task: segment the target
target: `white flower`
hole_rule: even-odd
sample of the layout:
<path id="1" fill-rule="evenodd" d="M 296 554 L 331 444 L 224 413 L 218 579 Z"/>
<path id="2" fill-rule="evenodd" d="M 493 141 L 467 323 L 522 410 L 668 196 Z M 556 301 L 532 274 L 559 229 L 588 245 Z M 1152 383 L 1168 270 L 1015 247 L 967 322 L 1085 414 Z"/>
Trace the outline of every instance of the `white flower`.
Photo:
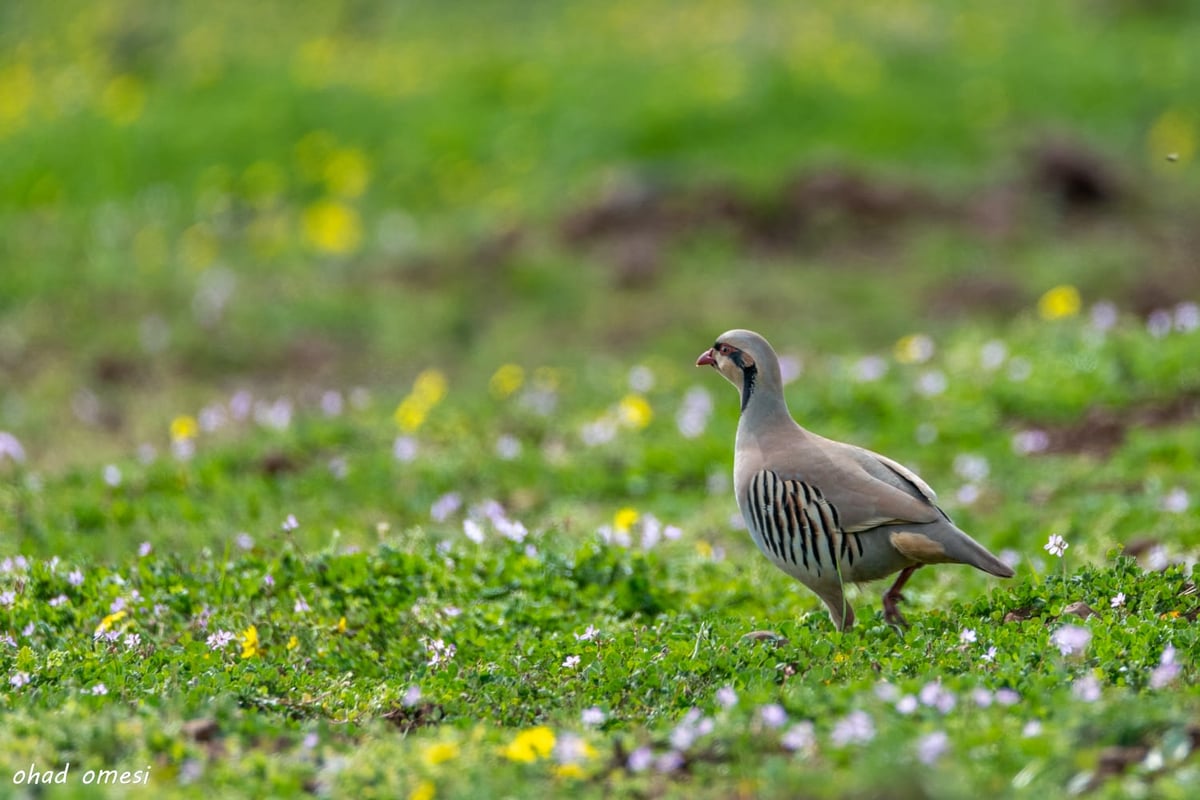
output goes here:
<path id="1" fill-rule="evenodd" d="M 949 747 L 949 737 L 945 732 L 940 730 L 927 734 L 919 739 L 916 746 L 916 753 L 918 760 L 927 765 L 931 765 L 938 761 Z"/>
<path id="2" fill-rule="evenodd" d="M 138 555 L 143 558 L 149 555 L 152 551 L 152 546 L 150 542 L 147 541 L 140 544 L 138 551 Z"/>
<path id="3" fill-rule="evenodd" d="M 873 382 L 880 379 L 887 372 L 888 364 L 884 358 L 876 355 L 862 357 L 854 366 L 854 378 L 860 382 Z"/>
<path id="4" fill-rule="evenodd" d="M 899 696 L 899 690 L 895 685 L 885 680 L 878 681 L 873 690 L 876 697 L 883 702 L 894 702 Z"/>
<path id="5" fill-rule="evenodd" d="M 1110 608 L 1118 608 L 1123 607 L 1127 596 L 1123 592 L 1119 592 L 1118 594 L 1110 599 Z"/>
<path id="6" fill-rule="evenodd" d="M 468 539 L 477 544 L 481 544 L 484 540 L 484 533 L 482 527 L 475 520 L 468 518 L 463 521 L 463 530 Z"/>
<path id="7" fill-rule="evenodd" d="M 592 706 L 581 711 L 581 724 L 591 727 L 597 726 L 603 724 L 606 720 L 606 715 L 604 711 L 598 707 Z"/>
<path id="8" fill-rule="evenodd" d="M 406 707 L 413 707 L 421 700 L 422 694 L 420 688 L 414 684 L 407 689 L 401 701 L 402 705 Z"/>
<path id="9" fill-rule="evenodd" d="M 219 650 L 223 648 L 233 641 L 235 637 L 233 633 L 225 630 L 220 630 L 206 638 L 206 644 L 213 650 Z"/>
<path id="10" fill-rule="evenodd" d="M 431 507 L 430 514 L 434 521 L 441 523 L 445 521 L 449 516 L 459 510 L 462 505 L 462 500 L 461 495 L 457 492 L 449 492 L 437 498 Z"/>
<path id="11" fill-rule="evenodd" d="M 1044 451 L 1050 446 L 1049 434 L 1041 430 L 1026 430 L 1014 434 L 1012 438 L 1012 448 L 1015 453 L 1022 455 L 1027 455 Z"/>
<path id="12" fill-rule="evenodd" d="M 568 669 L 572 669 L 576 667 L 580 664 L 581 658 L 579 655 L 572 655 L 565 658 L 561 666 Z"/>
<path id="13" fill-rule="evenodd" d="M 993 663 L 998 652 L 996 646 L 990 646 L 986 652 L 979 658 L 986 663 Z"/>
<path id="14" fill-rule="evenodd" d="M 76 587 L 81 585 L 84 580 L 84 576 L 81 570 L 75 569 L 70 572 L 67 579 L 69 584 Z"/>
<path id="15" fill-rule="evenodd" d="M 302 595 L 297 597 L 294 603 L 294 613 L 300 614 L 309 612 L 312 609 Z"/>
<path id="16" fill-rule="evenodd" d="M 90 689 L 90 693 L 94 696 L 108 695 L 108 689 L 104 683 L 97 683 Z"/>
<path id="17" fill-rule="evenodd" d="M 988 371 L 995 371 L 1002 365 L 1008 356 L 1008 349 L 1006 344 L 1000 340 L 991 340 L 983 345 L 980 354 L 980 363 L 983 368 Z"/>
<path id="18" fill-rule="evenodd" d="M 936 396 L 942 394 L 946 389 L 948 385 L 948 381 L 944 373 L 939 370 L 934 369 L 922 372 L 918 378 L 915 388 L 919 394 L 926 396 Z"/>
<path id="19" fill-rule="evenodd" d="M 430 657 L 426 665 L 434 667 L 443 665 L 453 659 L 456 653 L 456 646 L 445 642 L 441 639 L 424 640 L 424 645 Z"/>
<path id="20" fill-rule="evenodd" d="M 137 647 L 141 644 L 141 639 L 139 634 L 135 633 L 128 633 L 124 639 L 124 644 L 127 649 L 133 649 Z"/>
<path id="21" fill-rule="evenodd" d="M 1011 706 L 1020 701 L 1020 695 L 1014 690 L 1010 688 L 1000 688 L 995 693 L 995 699 L 998 704 L 1002 706 Z"/>
<path id="22" fill-rule="evenodd" d="M 1176 514 L 1186 512 L 1190 505 L 1190 499 L 1187 491 L 1179 487 L 1174 488 L 1162 498 L 1161 505 L 1162 510 Z"/>
<path id="23" fill-rule="evenodd" d="M 403 435 L 396 438 L 393 445 L 393 456 L 398 462 L 407 463 L 412 461 L 416 458 L 418 451 L 418 447 L 417 440 L 411 436 Z"/>
<path id="24" fill-rule="evenodd" d="M 988 461 L 985 457 L 975 454 L 963 454 L 954 457 L 953 468 L 956 474 L 964 480 L 973 483 L 977 483 L 985 479 L 990 474 L 990 466 Z"/>
<path id="25" fill-rule="evenodd" d="M 509 461 L 513 460 L 520 455 L 522 448 L 521 442 L 515 437 L 509 434 L 504 434 L 497 438 L 495 446 L 496 455 L 502 460 Z"/>
<path id="26" fill-rule="evenodd" d="M 577 633 L 573 633 L 573 637 L 578 641 L 594 641 L 599 632 L 598 629 L 593 625 L 589 624 L 582 634 Z"/>
<path id="27" fill-rule="evenodd" d="M 327 390 L 322 395 L 320 401 L 320 405 L 323 412 L 326 416 L 333 417 L 338 416 L 342 413 L 344 406 L 343 398 L 341 393 L 335 390 Z"/>
<path id="28" fill-rule="evenodd" d="M 10 606 L 14 605 L 16 596 L 14 591 L 9 590 L 0 593 L 0 606 L 10 607 Z"/>
<path id="29" fill-rule="evenodd" d="M 939 681 L 932 681 L 923 686 L 919 693 L 918 698 L 921 704 L 935 708 L 944 715 L 950 712 L 956 705 L 956 697 L 952 692 L 944 688 Z"/>
<path id="30" fill-rule="evenodd" d="M 1038 720 L 1031 720 L 1023 727 L 1022 734 L 1023 737 L 1028 738 L 1040 735 L 1042 731 L 1042 723 Z"/>
<path id="31" fill-rule="evenodd" d="M 26 459 L 25 452 L 20 442 L 10 433 L 4 431 L 0 431 L 0 462 L 9 459 L 16 463 L 21 463 Z"/>
<path id="32" fill-rule="evenodd" d="M 911 714 L 917 710 L 918 706 L 918 701 L 916 697 L 910 694 L 902 697 L 896 702 L 895 708 L 898 713 L 905 715 Z"/>
<path id="33" fill-rule="evenodd" d="M 10 677 L 9 682 L 12 687 L 18 689 L 26 685 L 30 682 L 30 677 L 28 673 L 20 671 L 13 673 Z"/>
<path id="34" fill-rule="evenodd" d="M 294 514 L 288 514 L 287 516 L 281 525 L 281 529 L 286 532 L 291 532 L 297 530 L 299 526 L 297 519 Z"/>
<path id="35" fill-rule="evenodd" d="M 235 538 L 235 543 L 241 550 L 248 551 L 254 547 L 254 540 L 247 532 L 239 532 Z"/>
<path id="36" fill-rule="evenodd" d="M 632 751 L 629 755 L 627 761 L 627 766 L 631 772 L 640 772 L 644 771 L 650 767 L 654 760 L 653 750 L 646 746 L 641 746 Z"/>
<path id="37" fill-rule="evenodd" d="M 644 365 L 636 365 L 630 369 L 628 376 L 629 387 L 635 392 L 644 394 L 648 392 L 653 388 L 655 381 L 654 375 L 650 368 Z"/>
<path id="38" fill-rule="evenodd" d="M 1042 548 L 1051 554 L 1058 557 L 1062 557 L 1065 551 L 1070 546 L 1061 535 L 1055 534 L 1051 534 L 1047 543 Z"/>
<path id="39" fill-rule="evenodd" d="M 976 630 L 967 628 L 961 631 L 960 636 L 960 641 L 965 644 L 975 643 L 977 640 Z"/>
<path id="40" fill-rule="evenodd" d="M 1062 655 L 1070 655 L 1081 653 L 1088 645 L 1092 637 L 1091 631 L 1085 627 L 1067 624 L 1061 627 L 1052 634 L 1051 641 L 1059 650 Z"/>
<path id="41" fill-rule="evenodd" d="M 994 701 L 994 697 L 991 691 L 981 687 L 978 687 L 971 692 L 972 699 L 978 707 L 983 708 L 990 707 Z"/>
<path id="42" fill-rule="evenodd" d="M 113 464 L 108 464 L 103 469 L 103 481 L 110 487 L 115 488 L 120 486 L 122 481 L 122 475 L 119 467 Z"/>

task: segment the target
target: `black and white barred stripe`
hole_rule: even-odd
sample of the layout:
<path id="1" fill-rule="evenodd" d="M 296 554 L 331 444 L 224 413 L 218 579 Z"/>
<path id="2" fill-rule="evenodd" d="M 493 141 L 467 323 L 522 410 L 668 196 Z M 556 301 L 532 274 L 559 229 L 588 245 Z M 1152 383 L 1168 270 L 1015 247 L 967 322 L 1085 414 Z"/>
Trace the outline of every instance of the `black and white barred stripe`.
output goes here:
<path id="1" fill-rule="evenodd" d="M 842 530 L 836 509 L 825 500 L 818 489 L 801 481 L 780 479 L 773 471 L 763 470 L 754 475 L 747 490 L 752 532 L 760 548 L 777 560 L 801 567 L 820 576 L 824 568 L 834 568 L 838 560 L 845 566 L 852 565 L 863 553 L 862 543 L 858 534 L 847 534 Z"/>

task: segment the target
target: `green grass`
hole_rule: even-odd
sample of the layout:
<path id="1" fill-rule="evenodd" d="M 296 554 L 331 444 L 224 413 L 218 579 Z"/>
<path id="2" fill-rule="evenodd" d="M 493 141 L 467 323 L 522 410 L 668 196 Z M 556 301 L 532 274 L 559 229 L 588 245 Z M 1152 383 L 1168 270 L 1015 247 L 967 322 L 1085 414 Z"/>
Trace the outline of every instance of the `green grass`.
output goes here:
<path id="1" fill-rule="evenodd" d="M 1194 796 L 1199 782 L 1196 563 L 1200 494 L 1195 254 L 1200 15 L 1188 2 L 839 3 L 126 3 L 6 3 L 0 11 L 0 798 L 8 796 L 739 797 Z M 960 526 L 1019 564 L 1011 582 L 958 567 L 921 570 L 909 585 L 906 633 L 883 625 L 876 585 L 852 592 L 860 626 L 837 634 L 814 595 L 767 564 L 738 527 L 729 484 L 737 398 L 719 377 L 690 365 L 723 329 L 756 327 L 802 368 L 786 392 L 795 417 L 814 431 L 878 450 L 921 471 Z M 1077 287 L 1083 303 L 1054 320 L 1038 313 L 1038 299 L 1053 286 Z M 1065 200 L 1064 164 L 1099 186 L 1094 202 Z M 149 771 L 148 785 L 96 788 L 97 770 Z M 43 792 L 15 779 L 67 766 L 66 784 Z M 1055 640 L 1068 625 L 1091 632 L 1080 653 L 1061 654 Z M 915 333 L 935 345 L 925 361 L 897 340 Z M 1100 300 L 1119 312 L 1111 329 L 1092 320 Z M 1062 561 L 1042 549 L 1052 533 L 1070 542 Z M 742 634 L 765 628 L 787 640 L 758 644 Z M 1065 610 L 1081 600 L 1098 613 L 1085 621 Z"/>

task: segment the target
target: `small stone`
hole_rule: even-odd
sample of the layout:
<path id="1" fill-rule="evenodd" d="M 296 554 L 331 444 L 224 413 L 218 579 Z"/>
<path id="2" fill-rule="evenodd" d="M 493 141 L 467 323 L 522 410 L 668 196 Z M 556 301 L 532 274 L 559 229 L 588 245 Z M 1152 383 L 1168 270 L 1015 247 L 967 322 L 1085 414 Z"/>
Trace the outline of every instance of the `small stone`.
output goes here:
<path id="1" fill-rule="evenodd" d="M 1083 601 L 1077 601 L 1065 607 L 1063 611 L 1063 615 L 1073 615 L 1077 616 L 1081 619 L 1087 619 L 1091 617 L 1098 616 L 1098 613 Z"/>

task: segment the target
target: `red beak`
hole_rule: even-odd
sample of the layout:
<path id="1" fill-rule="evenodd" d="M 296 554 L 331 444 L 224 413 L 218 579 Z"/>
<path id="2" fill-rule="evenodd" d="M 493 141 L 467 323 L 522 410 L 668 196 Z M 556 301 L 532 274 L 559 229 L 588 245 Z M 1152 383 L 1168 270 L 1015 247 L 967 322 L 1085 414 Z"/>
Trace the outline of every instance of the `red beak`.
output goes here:
<path id="1" fill-rule="evenodd" d="M 713 357 L 713 350 L 710 348 L 700 355 L 696 362 L 696 366 L 715 365 L 715 360 Z"/>

